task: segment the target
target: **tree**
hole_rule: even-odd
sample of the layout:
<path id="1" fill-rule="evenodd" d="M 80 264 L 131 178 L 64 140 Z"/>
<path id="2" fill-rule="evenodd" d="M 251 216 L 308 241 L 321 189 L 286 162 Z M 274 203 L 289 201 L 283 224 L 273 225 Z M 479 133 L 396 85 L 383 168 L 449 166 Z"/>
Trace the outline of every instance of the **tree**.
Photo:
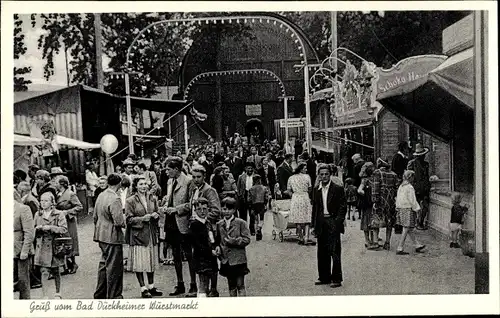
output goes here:
<path id="1" fill-rule="evenodd" d="M 14 59 L 18 59 L 27 52 L 27 48 L 24 42 L 24 34 L 22 34 L 22 27 L 23 21 L 20 19 L 18 14 L 14 14 Z M 23 75 L 31 73 L 31 67 L 14 67 L 14 91 L 25 91 L 28 89 L 28 85 L 33 82 L 25 79 Z"/>

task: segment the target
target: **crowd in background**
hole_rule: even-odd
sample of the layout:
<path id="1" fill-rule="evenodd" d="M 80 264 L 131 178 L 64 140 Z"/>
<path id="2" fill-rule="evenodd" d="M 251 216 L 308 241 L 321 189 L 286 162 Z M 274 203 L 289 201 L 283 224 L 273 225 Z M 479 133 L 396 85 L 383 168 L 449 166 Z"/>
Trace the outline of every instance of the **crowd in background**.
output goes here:
<path id="1" fill-rule="evenodd" d="M 360 154 L 344 156 L 338 164 L 324 164 L 315 151 L 309 154 L 302 143 L 296 143 L 293 152 L 273 141 L 249 145 L 237 134 L 224 142 L 195 145 L 183 157 L 179 152 L 174 156 L 153 152 L 150 166 L 131 153 L 110 175 L 99 176 L 92 162 L 86 164 L 87 197 L 95 226 L 94 238 L 102 252 L 94 298 L 122 298 L 124 270 L 135 273 L 142 298 L 149 298 L 164 294 L 154 283 L 154 273 L 161 264 L 174 266 L 178 282 L 169 296 L 218 297 L 217 283 L 219 275 L 227 278 L 230 296 L 246 296 L 244 278 L 249 272 L 245 249 L 254 235 L 256 241 L 262 240 L 262 229 L 265 212 L 270 209 L 273 200 L 291 199 L 289 222 L 297 225 L 298 245 L 315 246 L 333 259 L 335 272 L 324 270 L 325 258 L 318 253 L 319 286 L 327 281 L 334 287 L 341 286 L 340 240 L 333 242 L 318 231 L 342 234 L 346 218 L 355 222 L 357 212 L 365 238 L 365 247 L 370 250 L 389 249 L 393 230 L 402 234 L 396 251 L 399 256 L 408 254 L 404 249 L 406 236 L 410 236 L 416 252 L 423 252 L 425 246 L 416 239 L 413 228 L 426 229 L 430 186 L 428 163 L 424 160 L 428 149 L 418 144 L 413 154 L 404 142 L 390 164 L 380 158 L 374 163 L 364 160 Z M 56 291 L 55 298 L 61 298 L 61 276 L 74 274 L 78 271 L 77 257 L 79 253 L 77 218 L 83 207 L 63 170 L 54 166 L 49 173 L 32 164 L 27 172 L 18 169 L 14 175 L 15 287 L 20 293 L 20 298 L 29 298 L 30 288 L 42 288 L 44 298 L 48 298 L 48 280 L 54 280 Z M 460 196 L 454 196 L 451 247 L 458 247 L 457 235 L 468 207 L 462 207 Z M 328 230 L 317 223 L 335 214 L 336 220 Z M 190 275 L 189 288 L 185 286 L 182 268 L 186 261 Z M 378 234 L 381 228 L 387 228 L 384 244 Z M 338 193 L 330 204 L 330 186 Z M 333 281 L 324 275 L 336 277 Z"/>

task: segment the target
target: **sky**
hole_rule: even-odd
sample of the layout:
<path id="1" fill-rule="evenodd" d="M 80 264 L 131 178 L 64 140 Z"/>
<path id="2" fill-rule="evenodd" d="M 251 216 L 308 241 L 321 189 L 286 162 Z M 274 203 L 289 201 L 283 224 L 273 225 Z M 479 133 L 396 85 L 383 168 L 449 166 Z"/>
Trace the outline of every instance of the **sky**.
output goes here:
<path id="1" fill-rule="evenodd" d="M 54 75 L 47 81 L 44 77 L 43 70 L 44 62 L 42 59 L 42 51 L 38 49 L 38 40 L 41 34 L 47 31 L 41 29 L 41 21 L 37 19 L 37 25 L 32 29 L 30 15 L 20 15 L 20 18 L 24 21 L 22 26 L 25 37 L 24 41 L 27 48 L 27 52 L 17 60 L 14 61 L 15 66 L 20 67 L 29 66 L 33 69 L 30 74 L 25 75 L 25 78 L 30 80 L 33 82 L 28 86 L 30 90 L 46 90 L 47 85 L 60 86 L 66 86 L 67 83 L 64 51 L 54 57 Z M 106 56 L 103 56 L 103 69 L 106 70 L 110 59 Z"/>

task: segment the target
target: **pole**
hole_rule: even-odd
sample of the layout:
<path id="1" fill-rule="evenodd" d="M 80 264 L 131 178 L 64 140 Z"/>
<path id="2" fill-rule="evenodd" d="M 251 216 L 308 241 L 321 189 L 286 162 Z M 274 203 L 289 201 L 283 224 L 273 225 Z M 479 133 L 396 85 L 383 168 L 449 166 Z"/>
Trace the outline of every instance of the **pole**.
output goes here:
<path id="1" fill-rule="evenodd" d="M 101 23 L 100 14 L 95 12 L 94 17 L 95 40 L 96 56 L 96 70 L 97 88 L 100 90 L 104 90 L 104 76 L 102 66 L 102 44 Z"/>
<path id="2" fill-rule="evenodd" d="M 68 61 L 67 49 L 66 44 L 64 49 L 65 57 L 65 65 L 66 71 L 67 87 L 71 86 L 70 85 L 70 77 Z"/>
<path id="3" fill-rule="evenodd" d="M 337 12 L 332 10 L 331 15 L 331 43 L 332 51 L 334 54 L 333 65 L 333 69 L 335 73 L 334 82 L 332 86 L 332 95 L 334 98 L 334 109 L 336 112 L 338 99 L 335 93 L 335 85 L 337 85 L 338 78 L 337 77 L 338 68 L 337 61 Z M 334 147 L 333 149 L 333 158 L 334 162 L 338 162 L 337 154 Z M 339 157 L 340 155 L 340 149 L 339 151 Z M 335 130 L 334 133 L 335 135 Z"/>
<path id="4" fill-rule="evenodd" d="M 306 128 L 305 126 L 306 134 L 307 150 L 310 155 L 311 153 L 312 144 L 311 123 L 310 107 L 309 90 L 309 68 L 306 61 L 306 63 L 304 66 L 304 100 L 305 104 L 306 122 Z"/>
<path id="5" fill-rule="evenodd" d="M 189 142 L 188 139 L 189 138 L 188 131 L 187 115 L 185 115 L 183 116 L 184 124 L 184 133 L 185 151 L 186 156 L 188 153 Z"/>
<path id="6" fill-rule="evenodd" d="M 285 130 L 285 144 L 288 148 L 289 139 L 289 135 L 288 120 L 288 97 L 285 96 L 283 99 L 284 103 L 284 112 Z"/>
<path id="7" fill-rule="evenodd" d="M 131 107 L 130 90 L 129 75 L 130 74 L 126 73 L 124 74 L 125 78 L 125 87 L 126 101 L 127 123 L 128 136 L 129 148 L 129 152 L 130 154 L 134 154 L 133 136 L 132 133 L 132 112 Z"/>

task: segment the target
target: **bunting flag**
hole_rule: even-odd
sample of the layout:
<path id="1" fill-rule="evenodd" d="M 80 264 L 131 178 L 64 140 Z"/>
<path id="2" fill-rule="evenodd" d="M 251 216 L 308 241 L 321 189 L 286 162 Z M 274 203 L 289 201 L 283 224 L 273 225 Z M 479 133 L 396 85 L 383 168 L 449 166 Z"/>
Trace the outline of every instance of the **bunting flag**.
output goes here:
<path id="1" fill-rule="evenodd" d="M 209 117 L 205 114 L 201 113 L 198 111 L 193 107 L 190 110 L 190 114 L 195 117 L 196 120 L 201 122 L 206 120 Z"/>

